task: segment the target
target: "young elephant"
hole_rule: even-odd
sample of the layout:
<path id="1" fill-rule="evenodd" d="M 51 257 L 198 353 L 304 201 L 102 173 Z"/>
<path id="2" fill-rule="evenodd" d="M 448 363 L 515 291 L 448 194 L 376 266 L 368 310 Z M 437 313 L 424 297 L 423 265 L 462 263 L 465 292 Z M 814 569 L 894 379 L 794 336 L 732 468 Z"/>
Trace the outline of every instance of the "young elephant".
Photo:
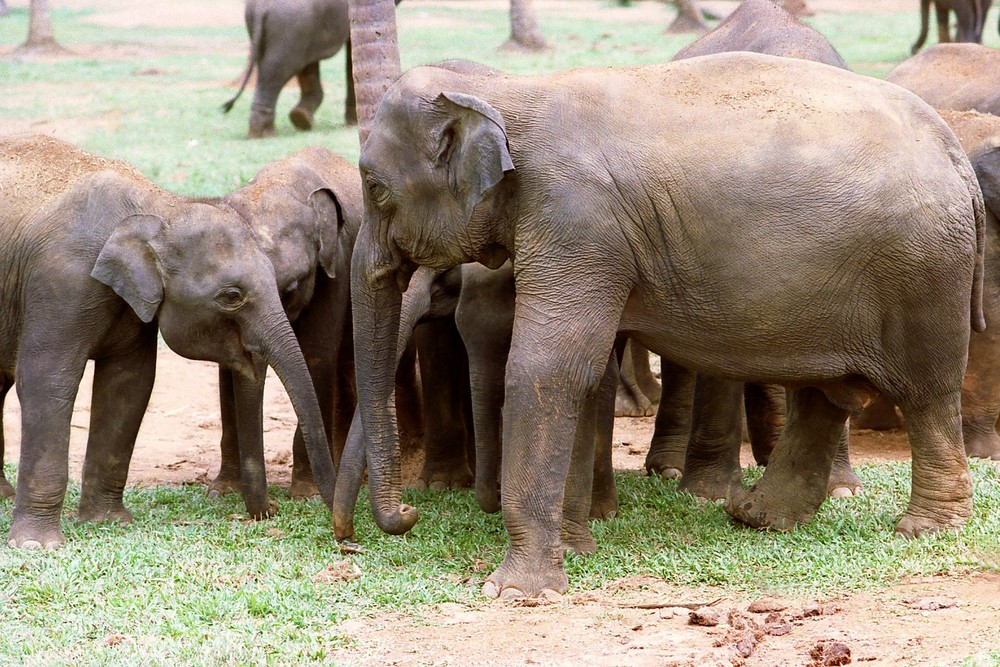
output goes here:
<path id="1" fill-rule="evenodd" d="M 277 289 L 308 366 L 318 396 L 331 452 L 336 463 L 343 446 L 354 405 L 349 279 L 350 259 L 361 217 L 362 201 L 360 177 L 357 168 L 324 148 L 310 147 L 262 168 L 249 184 L 217 201 L 218 205 L 230 207 L 251 224 L 261 248 L 273 267 Z M 241 490 L 251 515 L 261 515 L 269 506 L 264 471 L 262 426 L 263 372 L 249 396 L 236 396 L 233 370 L 220 366 L 220 393 L 222 421 L 221 462 L 219 474 L 209 486 L 210 496 Z M 296 430 L 293 443 L 292 497 L 306 497 L 317 494 L 304 446 L 301 428 Z"/>
<path id="2" fill-rule="evenodd" d="M 971 512 L 971 482 L 964 456 L 958 408 L 970 326 L 981 327 L 983 203 L 969 160 L 935 111 L 900 87 L 809 61 L 735 52 L 633 69 L 577 70 L 538 77 L 480 76 L 431 67 L 415 68 L 398 79 L 385 94 L 360 158 L 366 213 L 351 262 L 356 361 L 373 511 L 382 530 L 399 533 L 412 527 L 417 512 L 400 504 L 399 459 L 390 407 L 402 287 L 416 266 L 446 268 L 474 260 L 495 268 L 511 257 L 517 284 L 511 354 L 506 367 L 502 475 L 503 515 L 511 543 L 505 559 L 483 587 L 487 595 L 534 595 L 567 587 L 562 553 L 596 548 L 585 525 L 566 524 L 563 509 L 577 507 L 585 469 L 569 470 L 572 452 L 580 447 L 580 415 L 590 414 L 619 328 L 659 355 L 709 375 L 792 385 L 788 425 L 759 484 L 729 504 L 729 511 L 748 524 L 786 528 L 809 519 L 826 496 L 826 482 L 847 415 L 879 390 L 893 397 L 906 413 L 915 466 L 910 504 L 896 529 L 907 536 L 961 526 Z"/>
<path id="3" fill-rule="evenodd" d="M 1000 114 L 1000 51 L 977 44 L 962 43 L 936 45 L 900 63 L 887 75 L 886 80 L 911 90 L 935 108 L 962 111 L 976 110 L 983 113 Z"/>
<path id="4" fill-rule="evenodd" d="M 928 35 L 930 5 L 934 3 L 939 43 L 947 43 L 952 41 L 949 27 L 951 11 L 955 13 L 957 25 L 956 42 L 964 42 L 981 43 L 986 16 L 993 0 L 920 0 L 920 31 L 917 39 L 911 48 L 911 53 L 916 54 L 923 46 Z"/>
<path id="5" fill-rule="evenodd" d="M 234 370 L 237 386 L 256 381 L 259 359 L 273 367 L 286 388 L 298 416 L 319 488 L 328 502 L 332 502 L 335 473 L 326 443 L 322 417 L 304 359 L 281 305 L 272 268 L 245 220 L 229 206 L 188 200 L 162 191 L 126 163 L 99 158 L 50 137 L 27 135 L 0 139 L 0 187 L 6 194 L 0 213 L 0 259 L 5 277 L 0 289 L 5 316 L 0 325 L 0 375 L 14 377 L 22 406 L 21 455 L 9 543 L 19 547 L 56 547 L 65 541 L 59 524 L 68 475 L 68 446 L 73 403 L 88 358 L 95 360 L 91 421 L 79 511 L 80 520 L 130 520 L 121 500 L 135 439 L 152 388 L 158 328 L 166 344 L 185 357 L 214 361 Z"/>

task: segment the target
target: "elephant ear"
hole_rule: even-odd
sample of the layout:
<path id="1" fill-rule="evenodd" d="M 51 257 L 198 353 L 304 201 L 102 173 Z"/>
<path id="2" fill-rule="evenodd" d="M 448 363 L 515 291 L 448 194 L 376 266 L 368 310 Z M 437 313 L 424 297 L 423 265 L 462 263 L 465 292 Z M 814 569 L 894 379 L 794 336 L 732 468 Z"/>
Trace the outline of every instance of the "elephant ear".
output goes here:
<path id="1" fill-rule="evenodd" d="M 91 276 L 111 288 L 128 303 L 144 323 L 152 321 L 163 299 L 163 283 L 152 242 L 161 232 L 165 223 L 160 217 L 149 215 L 133 215 L 123 220 L 106 241 L 96 261 Z"/>
<path id="2" fill-rule="evenodd" d="M 514 169 L 504 122 L 499 112 L 482 99 L 466 94 L 451 92 L 442 92 L 435 102 L 445 109 L 451 120 L 445 124 L 438 137 L 437 164 L 447 165 L 450 189 L 469 217 L 476 205 L 482 201 L 486 192 L 500 181 L 506 173 Z"/>
<path id="3" fill-rule="evenodd" d="M 336 278 L 336 268 L 338 264 L 341 251 L 340 236 L 345 223 L 345 214 L 335 193 L 328 187 L 322 187 L 315 190 L 310 194 L 309 201 L 315 215 L 319 248 L 319 261 L 326 274 L 331 278 Z"/>

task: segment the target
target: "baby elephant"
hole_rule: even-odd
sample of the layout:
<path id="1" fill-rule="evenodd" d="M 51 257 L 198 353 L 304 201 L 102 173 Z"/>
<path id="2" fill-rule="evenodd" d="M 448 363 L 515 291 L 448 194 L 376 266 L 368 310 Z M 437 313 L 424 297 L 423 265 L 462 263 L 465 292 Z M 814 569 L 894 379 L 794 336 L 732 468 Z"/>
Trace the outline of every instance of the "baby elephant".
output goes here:
<path id="1" fill-rule="evenodd" d="M 22 405 L 21 454 L 9 544 L 20 548 L 57 547 L 65 541 L 59 524 L 68 476 L 68 448 L 73 405 L 88 358 L 95 360 L 91 419 L 79 512 L 81 520 L 130 520 L 121 500 L 135 439 L 153 385 L 158 329 L 171 349 L 186 357 L 214 361 L 234 370 L 237 386 L 257 381 L 258 359 L 273 367 L 284 384 L 300 422 L 317 485 L 330 503 L 336 478 L 316 395 L 297 341 L 283 309 L 273 269 L 246 220 L 234 208 L 214 202 L 193 201 L 164 192 L 127 164 L 91 155 L 51 137 L 24 135 L 0 139 L 0 190 L 6 194 L 0 212 L 0 301 L 0 378 L 14 378 Z"/>

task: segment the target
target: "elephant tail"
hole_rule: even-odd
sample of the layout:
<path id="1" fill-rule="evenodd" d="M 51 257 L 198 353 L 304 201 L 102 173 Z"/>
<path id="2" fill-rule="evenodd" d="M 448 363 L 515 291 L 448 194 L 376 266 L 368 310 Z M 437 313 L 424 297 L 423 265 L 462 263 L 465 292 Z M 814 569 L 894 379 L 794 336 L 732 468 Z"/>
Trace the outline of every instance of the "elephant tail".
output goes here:
<path id="1" fill-rule="evenodd" d="M 929 20 L 930 0 L 921 0 L 920 7 L 920 19 L 921 21 L 920 32 L 917 39 L 911 48 L 911 55 L 915 55 L 922 47 L 926 41 L 928 29 Z"/>
<path id="2" fill-rule="evenodd" d="M 242 82 L 238 90 L 235 95 L 221 106 L 222 113 L 228 113 L 232 108 L 245 89 L 256 65 L 262 57 L 263 53 L 264 35 L 264 12 L 258 12 L 254 17 L 253 23 L 251 29 L 251 47 L 244 73 Z"/>
<path id="3" fill-rule="evenodd" d="M 976 232 L 976 258 L 974 267 L 970 314 L 972 330 L 978 332 L 983 332 L 986 328 L 986 323 L 983 306 L 985 253 L 985 222 L 986 216 L 984 198 L 977 181 L 975 171 L 973 171 L 971 185 Z"/>

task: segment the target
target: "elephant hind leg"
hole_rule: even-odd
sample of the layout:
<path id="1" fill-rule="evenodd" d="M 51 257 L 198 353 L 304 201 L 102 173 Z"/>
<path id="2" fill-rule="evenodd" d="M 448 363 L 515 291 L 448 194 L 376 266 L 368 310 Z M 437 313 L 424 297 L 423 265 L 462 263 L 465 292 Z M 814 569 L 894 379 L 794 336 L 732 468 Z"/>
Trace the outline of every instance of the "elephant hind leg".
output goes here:
<path id="1" fill-rule="evenodd" d="M 319 61 L 307 65 L 297 75 L 300 91 L 300 101 L 291 111 L 289 115 L 290 120 L 297 129 L 305 131 L 311 130 L 314 125 L 314 114 L 322 102 L 324 95 L 321 83 Z"/>
<path id="2" fill-rule="evenodd" d="M 788 530 L 811 519 L 826 497 L 831 472 L 848 416 L 848 410 L 833 404 L 822 390 L 810 387 L 790 391 L 788 395 L 788 411 L 786 427 L 772 454 L 764 474 L 757 484 L 748 491 L 740 490 L 734 494 L 727 505 L 727 511 L 737 519 L 754 527 Z"/>
<path id="3" fill-rule="evenodd" d="M 3 471 L 3 462 L 5 446 L 2 424 L 2 415 L 3 407 L 7 393 L 13 384 L 13 376 L 7 373 L 0 373 L 0 498 L 12 498 L 15 494 L 14 488 L 7 479 Z"/>

